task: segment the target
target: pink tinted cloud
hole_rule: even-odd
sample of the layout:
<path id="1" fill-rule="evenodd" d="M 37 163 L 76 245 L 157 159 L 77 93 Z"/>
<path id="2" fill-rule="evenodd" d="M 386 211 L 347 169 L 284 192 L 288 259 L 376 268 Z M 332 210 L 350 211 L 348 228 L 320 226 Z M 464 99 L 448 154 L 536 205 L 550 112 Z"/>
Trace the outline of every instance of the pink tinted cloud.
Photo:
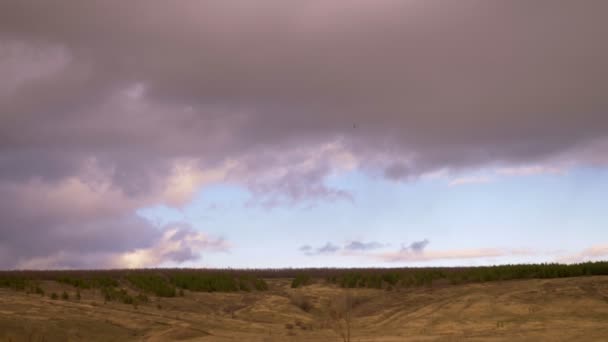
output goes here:
<path id="1" fill-rule="evenodd" d="M 422 262 L 438 260 L 463 259 L 494 258 L 517 255 L 530 255 L 535 254 L 531 251 L 527 250 L 492 248 L 480 248 L 478 249 L 460 249 L 437 251 L 428 251 L 424 250 L 419 252 L 407 249 L 396 252 L 385 253 L 374 255 L 374 257 L 379 258 L 387 262 Z"/>
<path id="2" fill-rule="evenodd" d="M 608 244 L 599 244 L 587 248 L 578 253 L 570 255 L 563 256 L 558 258 L 557 261 L 561 263 L 575 263 L 591 261 L 608 260 Z"/>

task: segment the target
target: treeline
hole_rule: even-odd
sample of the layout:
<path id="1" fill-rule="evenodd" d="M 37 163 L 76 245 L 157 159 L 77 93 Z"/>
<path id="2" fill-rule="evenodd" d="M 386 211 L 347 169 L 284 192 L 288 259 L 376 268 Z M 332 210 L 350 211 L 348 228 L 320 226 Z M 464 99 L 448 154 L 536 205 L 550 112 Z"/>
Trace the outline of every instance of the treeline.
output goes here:
<path id="1" fill-rule="evenodd" d="M 128 270 L 92 271 L 0 271 L 0 287 L 10 288 L 32 292 L 43 291 L 38 285 L 40 281 L 49 280 L 73 286 L 77 289 L 96 289 L 100 290 L 106 301 L 117 301 L 129 304 L 139 302 L 146 302 L 143 296 L 152 295 L 159 297 L 172 297 L 184 295 L 184 290 L 203 292 L 267 291 L 268 286 L 265 280 L 253 274 L 218 271 L 212 272 L 201 272 L 193 270 L 162 269 L 154 270 Z M 129 294 L 128 287 L 141 294 L 134 297 Z"/>
<path id="2" fill-rule="evenodd" d="M 588 262 L 576 264 L 560 264 L 556 263 L 505 265 L 478 267 L 431 268 L 357 269 L 316 269 L 302 270 L 294 276 L 291 287 L 295 288 L 314 283 L 313 279 L 324 279 L 326 283 L 335 284 L 344 288 L 356 288 L 360 287 L 367 288 L 386 289 L 430 286 L 439 285 L 473 283 L 520 279 L 539 279 L 602 275 L 608 275 L 608 262 Z"/>
<path id="3" fill-rule="evenodd" d="M 152 295 L 160 297 L 172 297 L 182 295 L 184 290 L 190 291 L 213 292 L 264 291 L 268 289 L 265 279 L 283 278 L 292 280 L 291 286 L 295 288 L 321 281 L 347 288 L 365 287 L 382 289 L 485 282 L 518 279 L 553 278 L 599 275 L 608 275 L 608 262 L 589 262 L 576 264 L 527 264 L 480 267 L 428 268 L 394 268 L 390 269 L 370 268 L 347 269 L 325 268 L 297 269 L 251 269 L 247 270 L 229 269 L 166 269 L 43 271 L 0 271 L 0 287 L 10 288 L 36 293 L 41 291 L 39 283 L 44 280 L 52 280 L 73 286 L 78 289 L 101 289 L 109 300 L 130 301 L 124 294 L 117 294 L 118 288 L 122 286 L 138 291 L 144 295 Z"/>
<path id="4" fill-rule="evenodd" d="M 370 288 L 383 288 L 432 286 L 434 284 L 455 284 L 474 283 L 522 279 L 539 279 L 602 275 L 608 275 L 608 262 L 587 262 L 589 263 L 572 264 L 568 265 L 555 263 L 551 264 L 532 264 L 506 265 L 482 267 L 401 269 L 388 270 L 372 269 L 341 272 L 326 277 L 325 281 L 347 288 L 365 287 Z"/>
<path id="5" fill-rule="evenodd" d="M 9 274 L 7 275 L 0 276 L 0 288 L 9 288 L 18 291 L 25 291 L 29 293 L 32 293 L 44 295 L 44 290 L 39 286 L 39 281 L 21 277 L 16 275 Z"/>
<path id="6" fill-rule="evenodd" d="M 180 288 L 192 291 L 211 292 L 225 292 L 246 291 L 248 292 L 253 290 L 264 291 L 268 289 L 267 283 L 261 278 L 248 274 L 243 274 L 237 277 L 232 274 L 222 273 L 209 274 L 194 272 L 179 272 L 174 274 L 170 278 L 172 283 Z"/>
<path id="7" fill-rule="evenodd" d="M 67 284 L 77 288 L 83 289 L 100 288 L 111 287 L 115 287 L 119 285 L 117 280 L 110 277 L 104 276 L 81 277 L 71 276 L 62 276 L 54 279 L 55 280 L 61 283 Z M 52 278 L 47 280 L 53 280 Z"/>
<path id="8" fill-rule="evenodd" d="M 125 304 L 141 304 L 149 302 L 148 296 L 143 293 L 138 293 L 137 295 L 133 295 L 128 292 L 123 288 L 107 287 L 102 287 L 100 290 L 106 302 L 110 302 L 114 301 L 121 302 Z"/>

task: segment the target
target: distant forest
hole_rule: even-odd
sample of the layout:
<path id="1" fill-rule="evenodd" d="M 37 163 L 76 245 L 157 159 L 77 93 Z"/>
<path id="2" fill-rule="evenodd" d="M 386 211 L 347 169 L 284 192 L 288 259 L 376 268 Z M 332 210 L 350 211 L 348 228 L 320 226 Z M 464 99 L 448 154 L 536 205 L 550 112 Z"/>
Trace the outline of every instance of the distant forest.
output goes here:
<path id="1" fill-rule="evenodd" d="M 419 287 L 436 287 L 460 284 L 525 279 L 540 279 L 587 276 L 608 275 L 608 262 L 588 262 L 576 264 L 528 264 L 479 267 L 395 268 L 363 268 L 349 269 L 327 268 L 293 269 L 147 269 L 125 270 L 73 270 L 41 271 L 0 271 L 0 287 L 44 295 L 41 285 L 44 281 L 54 281 L 72 286 L 77 290 L 98 289 L 107 301 L 120 301 L 127 303 L 146 302 L 149 295 L 160 297 L 184 296 L 184 291 L 213 292 L 262 291 L 268 290 L 267 279 L 290 279 L 292 288 L 316 284 L 326 284 L 347 288 L 371 288 L 389 290 Z"/>

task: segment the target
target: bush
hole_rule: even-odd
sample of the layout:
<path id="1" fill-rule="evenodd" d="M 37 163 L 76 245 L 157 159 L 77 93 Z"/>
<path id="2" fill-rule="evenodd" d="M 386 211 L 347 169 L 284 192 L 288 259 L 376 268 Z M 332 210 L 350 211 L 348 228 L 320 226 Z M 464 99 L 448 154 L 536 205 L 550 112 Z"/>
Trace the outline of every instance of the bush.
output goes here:
<path id="1" fill-rule="evenodd" d="M 239 288 L 241 291 L 250 292 L 251 290 L 251 288 L 249 284 L 247 279 L 242 277 L 239 280 Z"/>
<path id="2" fill-rule="evenodd" d="M 135 304 L 135 301 L 133 297 L 127 294 L 128 295 L 123 296 L 122 299 L 122 303 L 127 304 Z"/>
<path id="3" fill-rule="evenodd" d="M 262 279 L 260 278 L 256 278 L 254 282 L 254 287 L 259 291 L 266 291 L 268 290 L 268 286 L 266 282 Z"/>
<path id="4" fill-rule="evenodd" d="M 6 276 L 8 277 L 0 278 L 0 287 L 9 288 L 11 288 L 17 291 L 22 291 L 26 289 L 30 283 L 31 282 L 27 279 L 19 276 Z"/>
<path id="5" fill-rule="evenodd" d="M 292 289 L 293 288 L 297 288 L 310 284 L 311 280 L 311 279 L 310 275 L 301 273 L 303 274 L 298 274 L 293 280 L 291 284 Z"/>
<path id="6" fill-rule="evenodd" d="M 58 299 L 58 296 L 54 291 L 51 295 L 51 299 L 55 300 Z"/>
<path id="7" fill-rule="evenodd" d="M 89 280 L 82 278 L 78 278 L 67 276 L 65 276 L 58 279 L 57 280 L 58 282 L 66 284 L 73 286 L 77 288 L 88 289 L 92 286 Z"/>
<path id="8" fill-rule="evenodd" d="M 147 303 L 149 302 L 149 298 L 144 294 L 141 293 L 137 295 L 136 300 L 137 302 L 142 303 Z"/>
<path id="9" fill-rule="evenodd" d="M 45 292 L 44 291 L 40 286 L 36 285 L 34 291 L 34 293 L 39 294 L 42 296 L 44 296 Z"/>
<path id="10" fill-rule="evenodd" d="M 65 291 L 64 290 L 61 296 L 62 299 L 64 300 L 68 300 L 69 298 L 69 296 L 67 292 Z"/>
<path id="11" fill-rule="evenodd" d="M 134 298 L 128 294 L 125 289 L 117 289 L 110 287 L 103 287 L 101 291 L 105 301 L 108 302 L 116 301 L 121 302 L 125 304 L 134 304 Z"/>

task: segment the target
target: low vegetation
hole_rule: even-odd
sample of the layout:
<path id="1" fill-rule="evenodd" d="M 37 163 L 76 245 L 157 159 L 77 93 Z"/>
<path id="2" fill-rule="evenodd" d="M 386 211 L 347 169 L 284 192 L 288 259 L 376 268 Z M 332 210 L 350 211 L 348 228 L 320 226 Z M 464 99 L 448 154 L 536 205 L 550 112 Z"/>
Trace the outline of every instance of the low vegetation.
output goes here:
<path id="1" fill-rule="evenodd" d="M 313 306 L 309 298 L 306 296 L 300 293 L 294 292 L 296 293 L 290 293 L 289 296 L 290 302 L 305 312 L 309 312 L 312 310 Z"/>
<path id="2" fill-rule="evenodd" d="M 392 269 L 388 270 L 376 269 L 367 269 L 338 271 L 334 274 L 330 275 L 325 278 L 328 283 L 336 284 L 344 288 L 363 288 L 391 289 L 398 287 L 429 287 L 435 284 L 452 284 L 474 283 L 520 279 L 539 279 L 602 275 L 608 275 L 608 262 L 589 262 L 585 263 L 567 265 L 563 264 L 536 264 L 506 265 L 482 267 L 436 268 L 402 269 Z"/>
<path id="3" fill-rule="evenodd" d="M 377 269 L 223 270 L 167 270 L 163 269 L 77 272 L 0 272 L 3 287 L 0 292 L 0 341 L 84 340 L 91 341 L 127 341 L 146 336 L 153 340 L 197 340 L 234 339 L 264 341 L 400 341 L 404 339 L 421 340 L 467 340 L 472 338 L 504 340 L 582 340 L 603 340 L 608 333 L 606 318 L 608 314 L 608 276 L 596 276 L 603 273 L 605 264 L 595 263 L 575 266 L 534 265 L 474 268 Z M 167 289 L 175 290 L 175 297 L 158 297 Z M 113 279 L 105 285 L 90 280 L 98 277 Z M 35 294 L 36 286 L 46 291 L 45 298 Z M 556 279 L 506 281 L 527 277 Z M 482 286 L 475 284 L 481 281 L 488 282 Z M 60 276 L 68 281 L 56 281 Z"/>
<path id="4" fill-rule="evenodd" d="M 539 279 L 602 275 L 608 275 L 608 262 L 588 262 L 576 264 L 529 264 L 480 267 L 432 268 L 358 269 L 336 269 L 328 268 L 306 269 L 223 270 L 189 269 L 119 270 L 93 271 L 0 271 L 0 287 L 44 295 L 40 282 L 49 280 L 72 286 L 78 290 L 99 289 L 108 301 L 134 302 L 139 293 L 143 296 L 172 297 L 184 295 L 184 291 L 209 292 L 266 291 L 269 287 L 264 279 L 292 278 L 291 288 L 299 288 L 324 279 L 326 283 L 333 284 L 343 288 L 360 288 L 393 289 L 413 287 L 429 287 L 439 285 L 448 285 L 521 279 Z"/>
<path id="5" fill-rule="evenodd" d="M 297 288 L 302 286 L 309 285 L 311 282 L 311 275 L 305 273 L 301 273 L 301 274 L 296 275 L 291 284 L 292 289 L 293 288 Z"/>
<path id="6" fill-rule="evenodd" d="M 175 286 L 169 282 L 166 278 L 160 275 L 138 273 L 136 274 L 129 274 L 126 278 L 131 284 L 140 290 L 144 292 L 153 294 L 159 297 L 175 297 L 177 293 Z"/>

